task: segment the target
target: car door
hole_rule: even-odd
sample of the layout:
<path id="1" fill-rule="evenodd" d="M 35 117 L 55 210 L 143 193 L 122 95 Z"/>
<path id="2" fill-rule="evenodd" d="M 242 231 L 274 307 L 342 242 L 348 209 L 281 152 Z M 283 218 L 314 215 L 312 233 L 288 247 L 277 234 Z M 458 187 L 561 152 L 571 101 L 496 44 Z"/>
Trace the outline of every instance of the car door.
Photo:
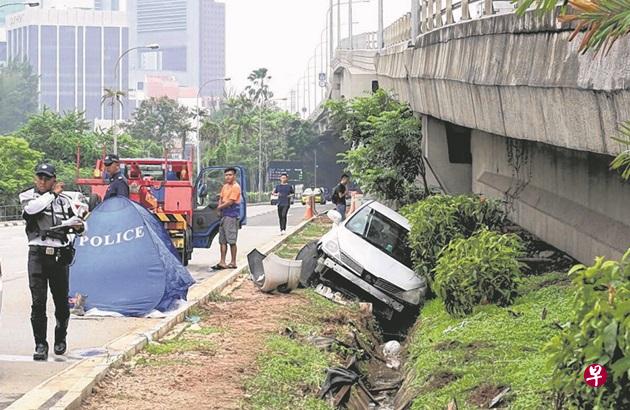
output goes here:
<path id="1" fill-rule="evenodd" d="M 220 220 L 220 215 L 217 210 L 219 195 L 224 183 L 224 171 L 226 167 L 222 166 L 215 166 L 202 169 L 197 178 L 194 191 L 193 230 L 193 246 L 199 248 L 209 248 L 214 235 L 217 233 Z M 235 167 L 237 171 L 236 180 L 241 187 L 242 195 L 241 194 L 240 220 L 242 226 L 246 223 L 247 207 L 246 190 L 246 173 L 244 167 Z"/>

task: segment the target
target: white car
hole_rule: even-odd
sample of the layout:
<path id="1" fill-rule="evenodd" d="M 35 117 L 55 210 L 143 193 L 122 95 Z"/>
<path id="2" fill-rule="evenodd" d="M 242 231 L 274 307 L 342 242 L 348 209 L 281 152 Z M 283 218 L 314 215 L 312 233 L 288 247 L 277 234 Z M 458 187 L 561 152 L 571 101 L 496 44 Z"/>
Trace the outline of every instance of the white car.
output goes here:
<path id="1" fill-rule="evenodd" d="M 408 220 L 393 210 L 376 201 L 368 201 L 346 220 L 341 223 L 341 215 L 336 211 L 329 211 L 328 215 L 336 225 L 317 243 L 317 261 L 315 267 L 315 281 L 320 281 L 348 295 L 373 303 L 374 312 L 390 320 L 395 313 L 404 313 L 417 312 L 424 299 L 427 289 L 426 279 L 416 274 L 413 268 L 408 238 L 410 227 Z M 304 281 L 314 282 L 309 278 Z"/>

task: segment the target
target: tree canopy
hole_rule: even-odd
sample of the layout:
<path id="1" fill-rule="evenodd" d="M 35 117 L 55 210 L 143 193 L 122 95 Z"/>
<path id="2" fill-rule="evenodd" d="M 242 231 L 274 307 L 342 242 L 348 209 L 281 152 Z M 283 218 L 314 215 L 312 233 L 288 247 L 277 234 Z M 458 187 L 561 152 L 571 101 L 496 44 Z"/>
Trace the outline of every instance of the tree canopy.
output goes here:
<path id="1" fill-rule="evenodd" d="M 37 111 L 38 80 L 28 63 L 24 62 L 9 61 L 7 65 L 0 68 L 0 134 L 6 134 L 14 131 L 27 121 L 29 115 Z"/>
<path id="2" fill-rule="evenodd" d="M 3 175 L 0 179 L 0 204 L 14 203 L 17 199 L 17 194 L 31 183 L 32 183 L 34 170 L 37 164 L 42 158 L 43 154 L 31 148 L 26 140 L 22 138 L 11 136 L 0 136 L 0 175 Z"/>

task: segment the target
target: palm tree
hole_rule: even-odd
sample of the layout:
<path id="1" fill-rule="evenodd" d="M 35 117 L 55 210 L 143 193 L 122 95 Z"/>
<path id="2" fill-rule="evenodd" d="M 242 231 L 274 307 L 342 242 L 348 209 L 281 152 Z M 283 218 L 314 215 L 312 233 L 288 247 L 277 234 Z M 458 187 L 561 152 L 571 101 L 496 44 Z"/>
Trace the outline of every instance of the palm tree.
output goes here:
<path id="1" fill-rule="evenodd" d="M 629 121 L 621 125 L 619 130 L 623 137 L 624 138 L 615 138 L 616 141 L 626 145 L 628 148 L 622 152 L 615 158 L 611 164 L 611 169 L 616 170 L 620 173 L 621 177 L 626 180 L 630 180 L 630 121 Z"/>
<path id="2" fill-rule="evenodd" d="M 265 84 L 265 80 L 272 78 L 266 74 L 268 74 L 268 68 L 260 68 L 251 72 L 247 79 L 252 83 L 245 88 L 245 90 L 251 100 L 257 103 L 261 103 L 268 100 L 273 97 L 273 93 L 270 91 L 269 86 Z"/>
<path id="3" fill-rule="evenodd" d="M 104 93 L 101 99 L 101 105 L 107 103 L 111 108 L 111 112 L 112 128 L 114 121 L 114 108 L 116 104 L 120 105 L 121 110 L 124 104 L 122 100 L 126 97 L 126 93 L 124 91 L 107 88 L 105 88 Z"/>

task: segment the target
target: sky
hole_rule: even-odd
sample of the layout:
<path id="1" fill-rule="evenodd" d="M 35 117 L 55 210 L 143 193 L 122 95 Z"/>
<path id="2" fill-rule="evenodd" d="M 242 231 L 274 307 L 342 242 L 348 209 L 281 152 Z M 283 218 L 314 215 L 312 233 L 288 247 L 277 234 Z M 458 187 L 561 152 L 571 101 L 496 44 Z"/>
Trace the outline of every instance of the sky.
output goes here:
<path id="1" fill-rule="evenodd" d="M 277 98 L 289 97 L 290 90 L 295 88 L 299 78 L 303 76 L 309 60 L 317 47 L 317 58 L 319 62 L 319 45 L 322 31 L 325 27 L 329 0 L 219 0 L 226 3 L 226 75 L 232 79 L 225 87 L 239 92 L 248 84 L 247 77 L 252 70 L 262 67 L 268 68 L 271 76 L 270 87 Z M 377 0 L 353 0 L 353 34 L 376 30 L 378 23 Z M 385 27 L 410 10 L 410 0 L 384 0 L 384 21 Z M 347 0 L 341 0 L 342 39 L 348 36 L 348 11 Z M 335 5 L 334 28 L 336 33 L 337 18 Z"/>

